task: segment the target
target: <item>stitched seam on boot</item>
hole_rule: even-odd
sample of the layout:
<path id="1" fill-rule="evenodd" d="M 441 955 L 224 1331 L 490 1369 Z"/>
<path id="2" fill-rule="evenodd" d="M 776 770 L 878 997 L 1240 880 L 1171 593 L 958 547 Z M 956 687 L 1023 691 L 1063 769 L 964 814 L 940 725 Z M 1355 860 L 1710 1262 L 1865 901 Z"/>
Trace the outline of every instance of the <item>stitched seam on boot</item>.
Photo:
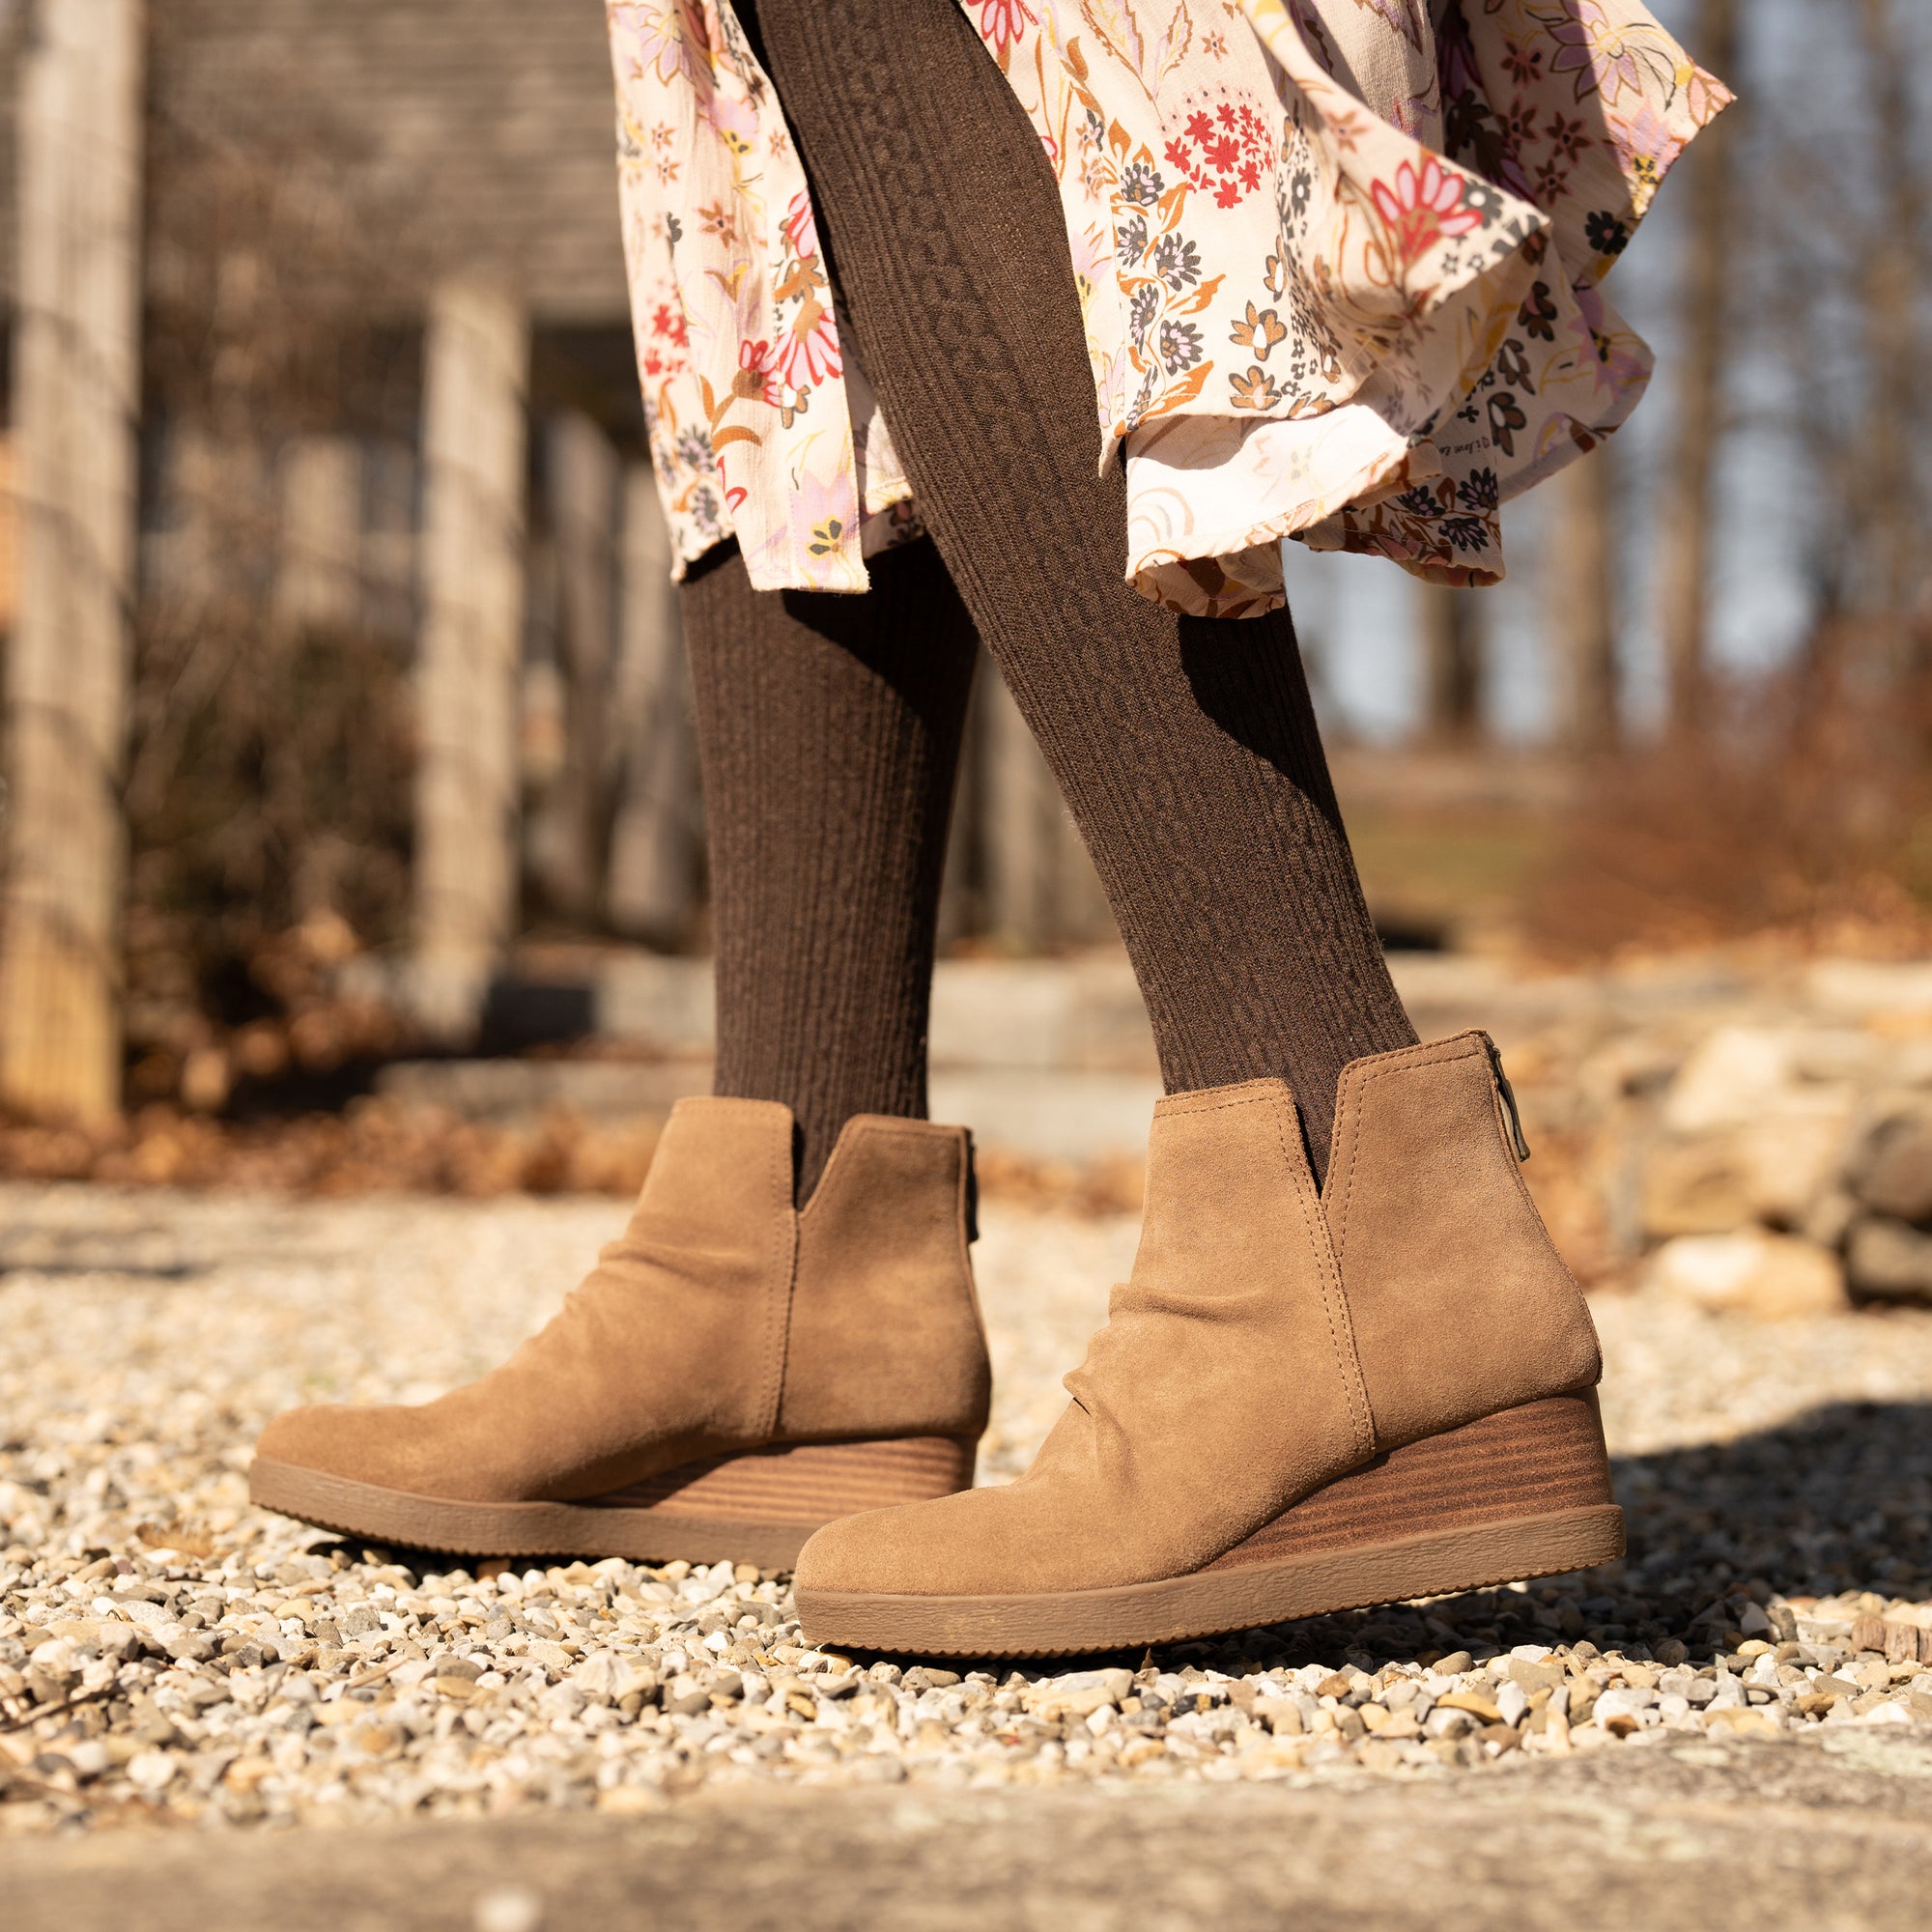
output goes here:
<path id="1" fill-rule="evenodd" d="M 1265 1082 L 1244 1083 L 1238 1097 L 1210 1100 L 1196 1100 L 1189 1094 L 1167 1095 L 1157 1102 L 1155 1111 L 1176 1114 L 1205 1113 L 1236 1107 L 1272 1104 L 1282 1096 L 1274 1089 L 1286 1087 L 1286 1083 L 1272 1080 Z M 1186 1101 L 1185 1106 L 1173 1106 L 1170 1102 Z M 1260 1090 L 1252 1092 L 1244 1091 L 1250 1087 Z M 1206 1094 L 1217 1090 L 1199 1090 Z"/>
<path id="2" fill-rule="evenodd" d="M 1350 1159 L 1344 1178 L 1341 1204 L 1341 1224 L 1333 1238 L 1338 1260 L 1346 1255 L 1348 1219 L 1354 1200 L 1353 1176 L 1362 1142 L 1360 1113 L 1367 1088 L 1373 1081 L 1409 1070 L 1415 1065 L 1439 1065 L 1478 1057 L 1482 1049 L 1471 1046 L 1435 1061 L 1413 1062 L 1401 1065 L 1385 1065 L 1364 1074 L 1359 1081 L 1354 1098 L 1355 1112 L 1350 1123 Z M 1518 1185 L 1523 1185 L 1519 1173 Z M 1406 1053 L 1416 1049 L 1401 1049 Z"/>
<path id="3" fill-rule="evenodd" d="M 788 1134 L 781 1142 L 774 1138 L 771 1160 L 771 1200 L 781 1210 L 773 1217 L 775 1230 L 771 1259 L 767 1269 L 765 1334 L 765 1387 L 755 1421 L 758 1437 L 769 1440 L 775 1435 L 781 1413 L 788 1357 L 789 1332 L 796 1281 L 799 1249 L 798 1227 L 800 1216 L 791 1204 L 791 1153 Z"/>
<path id="4" fill-rule="evenodd" d="M 1298 1174 L 1279 1108 L 1275 1111 L 1274 1123 L 1284 1166 L 1310 1242 L 1315 1250 L 1321 1285 L 1321 1298 L 1330 1332 L 1331 1345 L 1356 1438 L 1359 1461 L 1367 1461 L 1375 1455 L 1375 1431 L 1343 1288 L 1319 1201 L 1311 1208 L 1312 1182 L 1304 1172 Z"/>

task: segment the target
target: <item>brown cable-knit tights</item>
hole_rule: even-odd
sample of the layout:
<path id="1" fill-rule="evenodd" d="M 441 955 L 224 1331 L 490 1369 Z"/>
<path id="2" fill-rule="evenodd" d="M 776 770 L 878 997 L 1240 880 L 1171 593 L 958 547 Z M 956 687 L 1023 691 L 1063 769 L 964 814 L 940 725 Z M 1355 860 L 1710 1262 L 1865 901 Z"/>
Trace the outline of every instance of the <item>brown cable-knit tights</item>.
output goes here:
<path id="1" fill-rule="evenodd" d="M 1178 1092 L 1278 1073 L 1294 1089 L 1318 1176 L 1325 1167 L 1337 1075 L 1350 1059 L 1414 1041 L 1362 901 L 1287 613 L 1228 622 L 1174 616 L 1124 585 L 1125 483 L 1118 462 L 1096 476 L 1094 397 L 1058 192 L 1032 127 L 955 0 L 760 0 L 755 10 L 737 8 L 760 42 L 809 173 L 837 278 L 841 327 L 875 385 L 944 565 L 1046 755 L 1101 875 L 1149 1007 L 1167 1088 Z M 785 627 L 739 608 L 779 602 L 743 593 L 729 606 L 744 640 L 726 647 L 701 616 L 697 653 L 747 667 L 729 677 L 700 668 L 700 719 L 720 897 L 721 1029 L 735 1034 L 730 1091 L 785 1098 L 806 1118 L 807 1154 L 836 1129 L 834 1085 L 916 1105 L 934 895 L 945 824 L 937 710 L 883 704 L 862 721 L 843 712 L 845 684 L 812 649 L 798 673 L 809 702 L 790 692 L 789 655 L 757 634 Z M 850 618 L 886 684 L 938 671 L 925 636 L 953 624 L 936 570 L 913 586 L 914 566 L 874 618 Z M 918 710 L 923 778 L 869 790 L 868 765 L 898 773 L 902 757 L 871 735 Z M 783 793 L 809 755 L 795 742 L 817 730 L 838 741 L 818 753 L 838 782 Z M 824 1049 L 864 1037 L 891 1070 L 831 1069 Z M 895 815 L 916 789 L 931 849 L 915 863 Z M 737 821 L 789 819 L 786 841 L 734 838 Z M 734 879 L 752 854 L 771 865 L 781 848 L 793 878 Z M 731 905 L 760 907 L 760 929 L 727 938 Z M 895 888 L 874 877 L 877 852 L 895 855 Z M 753 732 L 730 722 L 741 703 L 768 721 Z M 806 1012 L 808 998 L 837 1008 L 837 1024 Z M 853 898 L 850 916 L 817 903 L 826 895 Z M 892 1010 L 862 1015 L 886 983 Z M 719 818 L 721 781 L 738 800 Z"/>
<path id="2" fill-rule="evenodd" d="M 924 1117 L 927 1013 L 939 889 L 953 783 L 975 661 L 974 630 L 930 543 L 920 540 L 873 559 L 867 595 L 753 591 L 735 545 L 696 566 L 683 584 L 684 628 L 692 668 L 710 854 L 718 1013 L 716 1093 L 788 1103 L 798 1125 L 797 1199 L 807 1200 L 846 1119 L 861 1112 Z"/>

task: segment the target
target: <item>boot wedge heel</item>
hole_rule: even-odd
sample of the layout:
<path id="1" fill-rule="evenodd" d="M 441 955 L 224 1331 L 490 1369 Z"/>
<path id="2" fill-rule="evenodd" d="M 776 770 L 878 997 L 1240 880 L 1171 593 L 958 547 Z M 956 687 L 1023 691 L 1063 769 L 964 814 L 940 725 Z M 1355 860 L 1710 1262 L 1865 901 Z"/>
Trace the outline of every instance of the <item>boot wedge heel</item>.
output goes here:
<path id="1" fill-rule="evenodd" d="M 1623 1514 L 1613 1499 L 1595 1391 L 1545 1399 L 1387 1452 L 1315 1492 L 1190 1575 L 1101 1589 L 1011 1596 L 899 1596 L 798 1588 L 804 1633 L 815 1642 L 906 1654 L 1044 1656 L 1130 1648 L 1588 1568 L 1623 1554 Z"/>
<path id="2" fill-rule="evenodd" d="M 617 1491 L 571 1501 L 474 1502 L 419 1495 L 258 1456 L 250 1470 L 250 1496 L 256 1503 L 336 1530 L 387 1544 L 474 1555 L 615 1556 L 638 1562 L 742 1560 L 765 1568 L 788 1568 L 810 1534 L 823 1523 L 861 1511 L 929 1500 L 971 1486 L 976 1463 L 975 1438 L 911 1437 L 775 1446 L 695 1461 Z"/>

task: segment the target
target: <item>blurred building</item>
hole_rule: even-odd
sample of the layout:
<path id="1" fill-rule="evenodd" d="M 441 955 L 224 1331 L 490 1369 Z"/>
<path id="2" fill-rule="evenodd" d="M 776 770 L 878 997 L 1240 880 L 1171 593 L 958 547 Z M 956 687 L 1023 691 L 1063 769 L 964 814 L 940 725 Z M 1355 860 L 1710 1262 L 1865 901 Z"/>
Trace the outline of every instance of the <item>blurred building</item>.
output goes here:
<path id="1" fill-rule="evenodd" d="M 37 1068 L 5 1062 L 15 1097 L 104 1093 L 115 1044 L 86 1013 L 114 1003 L 116 789 L 135 614 L 167 603 L 199 623 L 218 607 L 263 623 L 388 639 L 417 692 L 413 938 L 421 998 L 455 1028 L 527 920 L 673 947 L 691 941 L 701 894 L 701 829 L 676 623 L 632 364 L 612 154 L 612 94 L 599 0 L 0 0 L 0 288 L 10 345 L 7 412 L 19 547 L 0 540 L 15 737 L 5 1031 L 40 1039 Z M 951 937 L 980 931 L 1030 949 L 1109 931 L 1096 884 L 1018 717 L 989 675 L 974 728 L 946 915 Z"/>

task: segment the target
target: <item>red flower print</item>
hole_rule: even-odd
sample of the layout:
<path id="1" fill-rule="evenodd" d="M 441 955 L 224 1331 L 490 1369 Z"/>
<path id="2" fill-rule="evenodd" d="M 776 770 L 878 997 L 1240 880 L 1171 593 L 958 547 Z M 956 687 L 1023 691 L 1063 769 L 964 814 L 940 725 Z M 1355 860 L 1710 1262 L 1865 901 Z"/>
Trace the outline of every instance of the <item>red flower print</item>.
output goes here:
<path id="1" fill-rule="evenodd" d="M 740 372 L 734 384 L 733 393 L 741 397 L 755 398 L 775 408 L 781 400 L 779 384 L 775 371 L 772 345 L 764 340 L 741 341 L 739 349 Z"/>
<path id="2" fill-rule="evenodd" d="M 1405 263 L 1412 262 L 1445 237 L 1463 236 L 1483 225 L 1482 212 L 1464 205 L 1464 184 L 1461 178 L 1445 171 L 1434 156 L 1428 156 L 1419 173 L 1408 160 L 1400 165 L 1393 185 L 1377 181 L 1370 191 L 1376 209 L 1388 228 L 1395 247 Z"/>
<path id="3" fill-rule="evenodd" d="M 841 372 L 842 360 L 832 310 L 809 297 L 800 307 L 789 327 L 781 337 L 776 352 L 776 367 L 784 384 L 795 389 L 817 384 Z"/>
<path id="4" fill-rule="evenodd" d="M 815 213 L 808 193 L 802 190 L 790 200 L 783 221 L 783 231 L 794 252 L 801 260 L 815 259 L 819 251 L 815 223 Z"/>
<path id="5" fill-rule="evenodd" d="M 1188 114 L 1181 132 L 1169 140 L 1164 151 L 1167 160 L 1196 187 L 1212 191 L 1217 208 L 1231 208 L 1260 187 L 1264 173 L 1271 171 L 1274 159 L 1273 145 L 1266 123 L 1251 104 L 1225 100 L 1210 108 L 1202 107 Z"/>
<path id="6" fill-rule="evenodd" d="M 659 302 L 653 310 L 651 328 L 653 335 L 667 340 L 677 348 L 687 347 L 687 324 L 682 312 L 674 311 L 668 302 Z"/>
<path id="7" fill-rule="evenodd" d="M 1022 0 L 980 0 L 980 30 L 982 39 L 996 55 L 1002 53 L 1018 40 L 1028 24 L 1038 25 L 1037 16 Z"/>

